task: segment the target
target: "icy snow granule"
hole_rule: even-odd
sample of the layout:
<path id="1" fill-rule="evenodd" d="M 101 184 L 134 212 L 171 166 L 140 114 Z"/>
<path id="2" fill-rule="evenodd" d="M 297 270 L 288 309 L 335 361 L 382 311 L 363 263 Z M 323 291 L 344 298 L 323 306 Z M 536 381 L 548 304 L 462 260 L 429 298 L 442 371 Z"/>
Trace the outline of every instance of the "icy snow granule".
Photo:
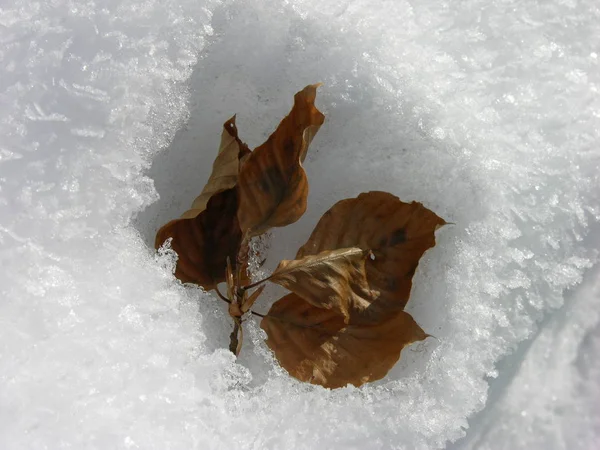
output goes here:
<path id="1" fill-rule="evenodd" d="M 563 290 L 576 286 L 598 257 L 592 238 L 598 235 L 599 85 L 600 11 L 593 0 L 574 2 L 397 2 L 209 2 L 191 1 L 13 2 L 0 12 L 0 259 L 0 448 L 438 448 L 464 435 L 468 417 L 485 406 L 489 377 L 506 375 L 495 370 L 495 362 L 536 331 L 536 322 L 563 303 Z M 416 274 L 408 312 L 435 338 L 408 348 L 387 378 L 369 386 L 331 391 L 292 380 L 274 363 L 256 323 L 248 323 L 248 339 L 238 364 L 226 350 L 229 327 L 225 311 L 212 296 L 178 284 L 171 276 L 171 255 L 156 256 L 149 247 L 157 227 L 184 211 L 207 179 L 223 122 L 236 112 L 241 137 L 253 148 L 264 140 L 289 109 L 294 92 L 317 81 L 323 82 L 317 102 L 327 117 L 305 163 L 311 185 L 308 212 L 298 223 L 273 233 L 267 265 L 294 254 L 323 212 L 339 199 L 374 189 L 390 191 L 406 201 L 417 200 L 455 224 L 438 232 L 438 245 L 426 254 Z M 583 313 L 563 322 L 580 330 L 560 332 L 561 314 L 598 309 L 597 295 L 585 288 L 551 320 L 542 321 L 541 340 L 524 356 L 522 380 L 543 385 L 547 378 L 536 362 L 563 335 L 565 358 L 553 361 L 573 396 L 590 394 L 597 368 L 585 359 L 597 345 L 597 317 Z M 515 399 L 521 392 L 516 385 L 507 387 L 507 399 L 490 406 L 489 418 L 500 417 L 525 436 L 548 430 L 546 418 L 581 425 L 587 443 L 593 442 L 595 417 L 579 420 L 579 402 L 567 402 L 563 418 L 553 409 L 549 389 L 526 391 L 536 420 L 518 420 Z M 473 435 L 483 447 L 498 448 L 503 424 L 483 419 L 472 423 L 486 432 Z M 567 429 L 562 439 L 522 441 L 570 449 L 579 438 Z M 257 305 L 266 309 L 272 297 Z"/>

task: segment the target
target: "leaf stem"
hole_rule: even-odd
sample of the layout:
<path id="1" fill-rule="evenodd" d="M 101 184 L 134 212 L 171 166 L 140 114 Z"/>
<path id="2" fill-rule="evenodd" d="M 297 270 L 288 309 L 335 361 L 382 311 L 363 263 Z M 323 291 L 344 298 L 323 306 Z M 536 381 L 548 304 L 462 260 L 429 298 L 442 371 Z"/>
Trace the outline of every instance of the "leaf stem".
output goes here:
<path id="1" fill-rule="evenodd" d="M 219 298 L 227 303 L 231 304 L 231 301 L 228 299 L 219 291 L 218 286 L 215 286 L 215 291 L 216 291 Z"/>
<path id="2" fill-rule="evenodd" d="M 268 277 L 263 279 L 245 286 L 239 287 L 244 291 L 249 290 L 262 284 L 269 280 L 272 277 L 270 276 Z"/>

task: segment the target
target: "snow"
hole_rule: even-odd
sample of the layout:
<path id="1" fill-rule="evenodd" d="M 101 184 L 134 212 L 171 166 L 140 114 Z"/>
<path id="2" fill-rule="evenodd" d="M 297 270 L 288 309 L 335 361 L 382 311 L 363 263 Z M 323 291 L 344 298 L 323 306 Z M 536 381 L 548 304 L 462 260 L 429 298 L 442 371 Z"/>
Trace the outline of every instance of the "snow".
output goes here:
<path id="1" fill-rule="evenodd" d="M 597 360 L 600 343 L 599 315 L 597 305 L 600 294 L 600 283 L 597 269 L 592 276 L 586 280 L 579 289 L 568 296 L 568 302 L 561 310 L 550 315 L 533 340 L 523 343 L 517 352 L 502 362 L 502 376 L 492 382 L 489 409 L 473 419 L 472 430 L 464 441 L 459 441 L 454 448 L 467 449 L 563 448 L 574 449 L 592 449 L 597 447 L 600 421 L 600 410 L 597 405 L 597 400 L 600 396 L 600 365 Z"/>
<path id="2" fill-rule="evenodd" d="M 392 1 L 192 1 L 180 0 L 45 2 L 4 2 L 0 14 L 0 290 L 0 448 L 458 448 L 591 449 L 600 439 L 600 412 L 594 401 L 600 393 L 600 350 L 598 246 L 599 239 L 600 37 L 600 11 L 594 0 L 425 2 Z M 225 310 L 214 297 L 173 280 L 173 255 L 151 250 L 156 227 L 184 212 L 207 180 L 223 122 L 236 112 L 240 136 L 253 148 L 262 142 L 290 108 L 292 95 L 307 84 L 321 81 L 317 104 L 327 116 L 305 163 L 311 186 L 308 212 L 297 224 L 273 232 L 267 251 L 267 268 L 294 255 L 320 217 L 335 201 L 369 190 L 388 190 L 406 201 L 418 200 L 455 225 L 439 230 L 437 246 L 427 253 L 417 271 L 408 309 L 425 331 L 436 337 L 410 347 L 386 379 L 368 386 L 331 391 L 294 381 L 274 362 L 256 322 L 248 322 L 246 341 L 238 363 L 226 350 L 230 328 Z M 265 311 L 278 293 L 270 291 L 255 309 Z"/>

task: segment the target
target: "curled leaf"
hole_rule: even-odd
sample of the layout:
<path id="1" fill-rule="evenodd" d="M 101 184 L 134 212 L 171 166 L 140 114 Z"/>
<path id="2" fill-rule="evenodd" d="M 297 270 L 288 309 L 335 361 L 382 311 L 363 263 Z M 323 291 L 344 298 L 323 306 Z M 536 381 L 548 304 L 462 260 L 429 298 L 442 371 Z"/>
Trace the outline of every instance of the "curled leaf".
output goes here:
<path id="1" fill-rule="evenodd" d="M 282 367 L 297 379 L 330 388 L 344 387 L 348 384 L 360 385 L 383 378 L 398 360 L 402 349 L 413 342 L 425 339 L 427 335 L 407 312 L 400 311 L 375 324 L 369 326 L 348 324 L 344 323 L 343 317 L 330 310 L 317 308 L 305 301 L 296 294 L 292 293 L 276 302 L 261 323 L 268 336 L 266 343 L 273 350 Z"/>
<path id="2" fill-rule="evenodd" d="M 237 194 L 234 188 L 214 195 L 207 204 L 207 208 L 194 218 L 173 220 L 162 227 L 157 234 L 155 244 L 157 248 L 161 246 L 163 242 L 172 237 L 171 247 L 179 255 L 174 275 L 184 283 L 189 282 L 195 283 L 210 291 L 219 283 L 225 281 L 225 270 L 227 258 L 235 260 L 242 239 L 242 235 L 237 220 Z"/>
<path id="3" fill-rule="evenodd" d="M 238 217 L 241 229 L 250 237 L 260 235 L 272 227 L 281 227 L 297 221 L 305 211 L 308 193 L 308 183 L 306 174 L 302 166 L 310 142 L 324 121 L 324 116 L 314 105 L 318 85 L 310 85 L 295 95 L 293 107 L 289 115 L 285 117 L 267 141 L 253 151 L 244 163 L 239 175 L 239 184 L 240 206 L 238 212 Z"/>
<path id="4" fill-rule="evenodd" d="M 412 285 L 412 278 L 425 251 L 435 245 L 435 230 L 446 224 L 444 220 L 418 202 L 405 203 L 390 193 L 377 191 L 360 194 L 357 198 L 347 199 L 338 202 L 323 215 L 307 242 L 299 249 L 296 258 L 317 254 L 323 251 L 346 247 L 356 247 L 373 252 L 373 258 L 368 258 L 365 265 L 368 283 L 372 290 L 379 292 L 379 298 L 369 305 L 354 312 L 358 321 L 358 314 L 367 322 L 382 318 L 393 312 L 403 310 L 409 298 Z"/>
<path id="5" fill-rule="evenodd" d="M 234 261 L 239 258 L 238 250 L 241 245 L 242 235 L 237 219 L 238 195 L 235 188 L 241 159 L 246 157 L 251 152 L 238 138 L 234 116 L 224 124 L 219 153 L 213 165 L 213 171 L 205 187 L 190 209 L 183 214 L 182 218 L 171 221 L 159 229 L 155 241 L 155 247 L 159 248 L 168 238 L 173 238 L 171 245 L 179 257 L 174 275 L 183 282 L 193 282 L 208 290 L 212 289 L 219 283 L 225 280 L 225 269 L 227 257 Z"/>
<path id="6" fill-rule="evenodd" d="M 365 302 L 370 303 L 377 293 L 373 293 L 368 286 L 365 270 L 365 257 L 371 253 L 355 247 L 328 251 L 324 251 L 316 255 L 309 255 L 297 260 L 282 260 L 269 279 L 269 280 L 282 286 L 297 294 L 308 302 L 319 308 L 330 309 L 343 316 L 346 323 L 350 320 L 350 313 L 352 309 L 357 308 L 356 304 Z"/>
<path id="7" fill-rule="evenodd" d="M 297 275 L 292 283 L 285 281 L 293 292 L 276 302 L 261 323 L 268 336 L 267 344 L 274 352 L 281 365 L 294 377 L 327 387 L 340 387 L 349 383 L 359 386 L 364 383 L 382 378 L 398 360 L 402 348 L 427 336 L 409 314 L 403 311 L 410 294 L 412 279 L 419 261 L 424 252 L 435 244 L 435 230 L 446 222 L 419 203 L 404 203 L 391 194 L 383 192 L 368 192 L 355 198 L 340 201 L 324 214 L 307 242 L 298 252 L 295 261 L 283 264 L 292 268 L 304 261 L 319 260 L 322 256 L 340 249 L 359 248 L 364 252 L 371 251 L 371 257 L 364 259 L 364 267 L 358 266 L 358 272 L 366 276 L 366 288 L 362 277 L 348 277 L 345 272 L 333 271 L 326 265 L 317 266 L 328 276 L 323 279 L 334 286 L 322 290 L 316 289 Z M 331 307 L 331 291 L 336 289 L 344 298 L 336 298 L 335 307 Z M 359 291 L 372 295 L 355 295 Z"/>
<path id="8" fill-rule="evenodd" d="M 213 164 L 213 168 L 210 177 L 200 195 L 193 201 L 192 206 L 189 210 L 182 214 L 181 218 L 193 218 L 206 209 L 207 202 L 213 195 L 235 187 L 237 183 L 242 159 L 247 157 L 251 152 L 247 146 L 239 139 L 237 128 L 235 122 L 235 115 L 223 124 L 223 130 L 218 154 Z"/>
<path id="9" fill-rule="evenodd" d="M 246 297 L 244 297 L 244 300 L 241 307 L 241 313 L 245 313 L 250 310 L 255 302 L 262 293 L 266 286 L 264 283 L 263 285 L 259 286 L 256 290 Z"/>

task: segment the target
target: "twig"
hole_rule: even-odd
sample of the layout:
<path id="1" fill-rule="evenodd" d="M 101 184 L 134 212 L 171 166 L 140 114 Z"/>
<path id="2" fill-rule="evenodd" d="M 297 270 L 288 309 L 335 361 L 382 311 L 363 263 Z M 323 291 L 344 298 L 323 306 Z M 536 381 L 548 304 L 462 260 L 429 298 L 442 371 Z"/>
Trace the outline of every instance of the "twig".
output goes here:
<path id="1" fill-rule="evenodd" d="M 229 349 L 236 357 L 239 356 L 243 343 L 243 331 L 242 322 L 238 317 L 233 317 L 234 323 L 234 327 L 230 336 L 230 344 Z"/>
<path id="2" fill-rule="evenodd" d="M 250 284 L 245 286 L 240 287 L 240 289 L 242 289 L 244 291 L 251 289 L 267 281 L 272 277 L 270 276 L 266 278 Z"/>
<path id="3" fill-rule="evenodd" d="M 215 291 L 216 291 L 219 298 L 225 302 L 229 304 L 231 304 L 231 301 L 229 300 L 224 296 L 222 294 L 219 290 L 217 286 L 215 286 Z M 251 310 L 247 312 L 249 312 L 252 314 L 262 318 L 266 317 L 265 315 L 258 313 L 254 311 Z"/>
<path id="4" fill-rule="evenodd" d="M 231 304 L 231 301 L 228 299 L 219 291 L 218 286 L 215 286 L 215 291 L 216 291 L 219 298 L 229 304 Z"/>

